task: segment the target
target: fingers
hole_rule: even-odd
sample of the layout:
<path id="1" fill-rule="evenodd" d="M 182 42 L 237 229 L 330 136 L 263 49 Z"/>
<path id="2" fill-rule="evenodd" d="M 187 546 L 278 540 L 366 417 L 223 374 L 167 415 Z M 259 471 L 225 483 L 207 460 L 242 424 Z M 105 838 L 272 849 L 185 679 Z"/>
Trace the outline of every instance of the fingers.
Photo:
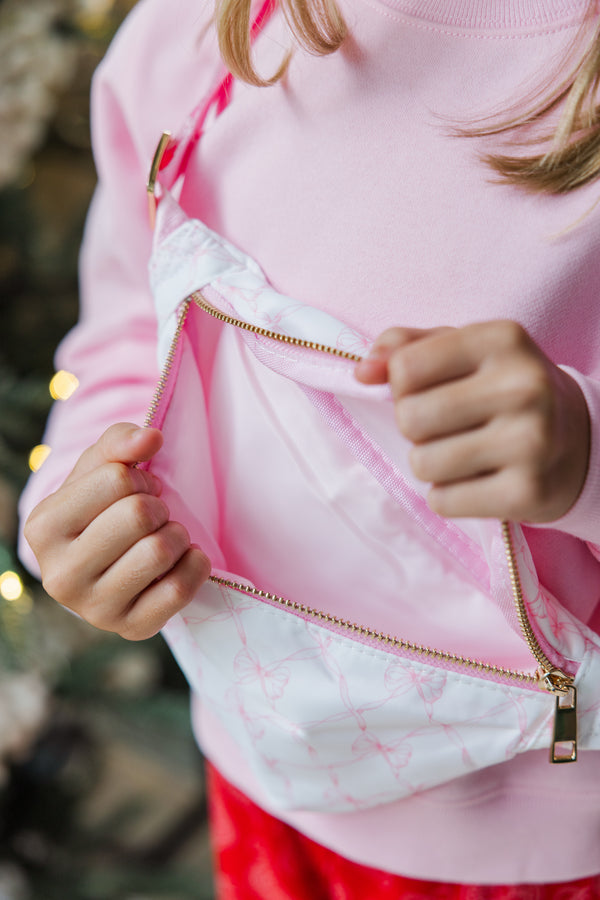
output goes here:
<path id="1" fill-rule="evenodd" d="M 76 538 L 77 551 L 83 557 L 90 560 L 87 573 L 93 578 L 98 577 L 119 559 L 132 546 L 147 536 L 156 532 L 168 523 L 170 515 L 168 507 L 159 497 L 151 493 L 140 492 L 131 494 L 108 506 L 94 518 Z"/>
<path id="2" fill-rule="evenodd" d="M 452 518 L 468 517 L 481 518 L 491 517 L 512 521 L 535 521 L 529 511 L 535 507 L 543 508 L 548 500 L 547 492 L 541 483 L 531 479 L 529 470 L 523 468 L 516 467 L 500 470 L 468 480 L 463 480 L 439 486 L 435 485 L 430 489 L 427 499 L 429 507 L 439 515 Z M 546 520 L 542 515 L 538 521 Z"/>
<path id="3" fill-rule="evenodd" d="M 200 549 L 191 546 L 188 532 L 181 524 L 170 521 L 169 509 L 160 497 L 162 482 L 151 473 L 133 464 L 152 458 L 162 444 L 162 435 L 155 429 L 141 429 L 129 424 L 119 424 L 107 430 L 97 443 L 84 452 L 68 479 L 56 492 L 37 506 L 26 523 L 25 534 L 39 562 L 43 584 L 48 594 L 95 626 L 136 640 L 148 637 L 160 629 L 173 614 L 185 606 L 210 573 L 210 562 Z"/>
<path id="4" fill-rule="evenodd" d="M 389 379 L 393 395 L 396 399 L 408 394 L 415 393 L 462 378 L 476 371 L 480 363 L 479 348 L 476 342 L 471 340 L 465 329 L 439 329 L 405 346 L 391 355 L 388 364 Z"/>
<path id="5" fill-rule="evenodd" d="M 406 348 L 403 353 L 408 353 L 408 346 L 448 333 L 452 333 L 456 330 L 448 327 L 442 327 L 431 329 L 422 329 L 400 328 L 389 328 L 379 336 L 372 346 L 367 356 L 356 365 L 355 376 L 359 381 L 369 384 L 384 383 L 391 379 L 388 367 L 393 357 L 397 356 L 397 351 Z"/>
<path id="6" fill-rule="evenodd" d="M 374 342 L 374 358 L 356 372 L 358 379 L 370 384 L 389 380 L 398 429 L 413 445 L 410 461 L 416 477 L 433 485 L 429 497 L 431 507 L 442 515 L 504 517 L 530 521 L 552 521 L 570 509 L 583 487 L 589 460 L 589 415 L 575 383 L 545 355 L 519 323 L 497 320 L 454 329 L 419 330 L 391 329 Z"/>
<path id="7" fill-rule="evenodd" d="M 190 546 L 188 532 L 178 523 L 169 522 L 159 530 L 139 541 L 111 566 L 97 582 L 94 591 L 85 609 L 85 619 L 97 627 L 116 632 L 129 639 L 143 639 L 154 634 L 176 613 L 188 604 L 197 590 L 207 579 L 210 573 L 210 561 L 199 548 Z"/>
<path id="8" fill-rule="evenodd" d="M 169 573 L 158 582 L 151 585 L 138 596 L 123 616 L 117 631 L 121 636 L 129 640 L 143 640 L 156 634 L 174 614 L 180 611 L 188 604 L 199 587 L 207 580 L 210 573 L 210 564 L 204 553 L 199 548 L 191 547 Z"/>
<path id="9" fill-rule="evenodd" d="M 413 329 L 393 328 L 383 332 L 375 342 L 369 356 L 356 366 L 357 379 L 367 383 L 377 383 L 388 380 L 395 398 L 464 377 L 498 358 L 526 348 L 530 350 L 535 346 L 523 328 L 517 323 L 506 321 L 495 321 L 475 324 L 459 328 L 442 327 L 431 329 Z"/>
<path id="10" fill-rule="evenodd" d="M 190 548 L 190 538 L 185 528 L 177 522 L 167 522 L 164 526 L 148 534 L 130 546 L 103 574 L 97 581 L 98 593 L 111 597 L 114 604 L 120 607 L 128 603 L 151 584 L 166 575 Z"/>
<path id="11" fill-rule="evenodd" d="M 513 419 L 509 416 L 496 418 L 487 425 L 437 440 L 432 440 L 413 447 L 410 454 L 411 466 L 416 476 L 421 480 L 440 486 L 498 471 L 503 468 L 524 466 L 526 460 L 535 458 L 534 437 L 527 418 Z"/>
<path id="12" fill-rule="evenodd" d="M 496 367 L 484 366 L 473 374 L 413 393 L 399 396 L 395 403 L 395 413 L 398 426 L 402 434 L 410 440 L 417 443 L 479 427 L 495 418 L 511 414 L 526 417 L 536 429 L 543 428 L 553 403 L 550 382 L 540 363 L 528 360 L 513 360 L 509 364 Z M 544 432 L 543 437 L 551 440 L 550 432 Z"/>
<path id="13" fill-rule="evenodd" d="M 473 377 L 428 390 L 419 394 L 405 396 L 398 399 L 395 405 L 395 416 L 400 432 L 412 442 L 419 443 L 482 426 L 491 418 L 491 404 L 496 405 L 497 398 L 495 380 Z"/>
<path id="14" fill-rule="evenodd" d="M 367 384 L 385 383 L 388 379 L 388 361 L 393 353 L 408 344 L 430 335 L 432 330 L 403 328 L 396 327 L 388 329 L 379 336 L 370 349 L 369 354 L 356 365 L 355 372 L 355 377 L 360 381 Z"/>
<path id="15" fill-rule="evenodd" d="M 156 508 L 146 519 L 145 526 L 147 533 L 137 537 L 143 528 L 143 518 L 132 517 L 129 536 L 117 532 L 107 537 L 107 520 L 116 512 L 112 508 L 91 525 L 91 533 L 84 532 L 82 536 L 64 547 L 60 559 L 47 561 L 43 584 L 48 593 L 96 627 L 136 640 L 143 639 L 157 632 L 174 613 L 183 608 L 210 574 L 210 561 L 199 548 L 191 547 L 188 532 L 181 524 L 168 521 L 169 509 L 159 500 L 153 497 Z M 112 557 L 110 564 L 98 576 L 97 544 L 103 556 L 103 562 Z"/>
<path id="16" fill-rule="evenodd" d="M 104 510 L 125 497 L 140 494 L 159 495 L 162 483 L 153 474 L 121 463 L 106 463 L 76 480 L 68 482 L 54 494 L 45 499 L 31 515 L 26 527 L 26 537 L 34 549 L 44 553 L 47 547 L 60 547 L 60 541 L 69 541 L 79 536 Z"/>
<path id="17" fill-rule="evenodd" d="M 113 462 L 130 465 L 151 459 L 162 445 L 162 434 L 158 429 L 141 427 L 128 423 L 119 423 L 112 426 L 105 431 L 96 443 L 86 450 L 79 459 L 71 473 L 64 483 L 67 484 L 87 474 L 107 462 Z"/>

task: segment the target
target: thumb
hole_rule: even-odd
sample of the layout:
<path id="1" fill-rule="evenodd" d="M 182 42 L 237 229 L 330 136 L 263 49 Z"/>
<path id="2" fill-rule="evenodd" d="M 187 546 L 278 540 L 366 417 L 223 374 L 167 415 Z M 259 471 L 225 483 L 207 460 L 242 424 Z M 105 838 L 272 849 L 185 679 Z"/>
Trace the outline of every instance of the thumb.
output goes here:
<path id="1" fill-rule="evenodd" d="M 118 423 L 108 428 L 102 435 L 96 443 L 84 451 L 67 479 L 65 484 L 77 479 L 104 464 L 108 462 L 119 462 L 129 465 L 150 460 L 162 446 L 163 440 L 161 432 L 154 428 L 141 427 L 131 423 Z"/>
<path id="2" fill-rule="evenodd" d="M 404 346 L 442 329 L 421 329 L 394 327 L 386 330 L 378 336 L 372 345 L 368 353 L 356 366 L 354 374 L 358 381 L 367 384 L 381 384 L 387 382 L 388 378 L 387 364 L 392 353 Z"/>

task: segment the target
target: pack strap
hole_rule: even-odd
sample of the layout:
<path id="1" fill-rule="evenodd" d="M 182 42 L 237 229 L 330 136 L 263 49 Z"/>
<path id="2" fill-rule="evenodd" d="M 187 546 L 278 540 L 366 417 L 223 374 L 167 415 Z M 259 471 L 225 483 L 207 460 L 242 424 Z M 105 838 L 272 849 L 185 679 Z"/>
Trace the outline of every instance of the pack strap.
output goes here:
<path id="1" fill-rule="evenodd" d="M 179 133 L 175 136 L 168 132 L 163 132 L 156 149 L 151 166 L 147 184 L 148 203 L 150 223 L 154 227 L 156 211 L 163 189 L 170 190 L 181 175 L 185 172 L 192 153 L 203 134 L 209 113 L 214 109 L 215 115 L 220 115 L 229 105 L 232 97 L 233 75 L 223 68 L 216 86 L 208 96 L 203 98 L 186 119 Z M 251 26 L 250 39 L 252 43 L 277 7 L 277 0 L 264 0 Z"/>

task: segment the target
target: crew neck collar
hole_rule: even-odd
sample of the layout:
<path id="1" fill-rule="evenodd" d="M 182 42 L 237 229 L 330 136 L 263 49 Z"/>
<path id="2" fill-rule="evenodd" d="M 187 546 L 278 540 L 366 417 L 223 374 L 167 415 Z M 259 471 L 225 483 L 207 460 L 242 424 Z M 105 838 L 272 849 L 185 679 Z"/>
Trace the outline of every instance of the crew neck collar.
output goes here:
<path id="1" fill-rule="evenodd" d="M 545 28 L 580 21 L 584 15 L 588 4 L 586 0 L 380 0 L 387 6 L 416 19 L 423 20 L 435 25 L 464 29 L 484 30 L 529 29 Z"/>

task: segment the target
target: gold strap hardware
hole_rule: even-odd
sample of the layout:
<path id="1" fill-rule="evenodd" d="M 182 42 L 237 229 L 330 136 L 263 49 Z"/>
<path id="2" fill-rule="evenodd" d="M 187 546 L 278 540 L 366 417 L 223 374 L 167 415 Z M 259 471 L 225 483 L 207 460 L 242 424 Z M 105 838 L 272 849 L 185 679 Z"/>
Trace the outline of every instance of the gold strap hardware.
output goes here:
<path id="1" fill-rule="evenodd" d="M 155 151 L 150 170 L 146 187 L 148 198 L 148 209 L 151 228 L 154 229 L 156 217 L 156 211 L 157 205 L 155 191 L 158 175 L 164 154 L 171 139 L 171 132 L 163 132 Z"/>

